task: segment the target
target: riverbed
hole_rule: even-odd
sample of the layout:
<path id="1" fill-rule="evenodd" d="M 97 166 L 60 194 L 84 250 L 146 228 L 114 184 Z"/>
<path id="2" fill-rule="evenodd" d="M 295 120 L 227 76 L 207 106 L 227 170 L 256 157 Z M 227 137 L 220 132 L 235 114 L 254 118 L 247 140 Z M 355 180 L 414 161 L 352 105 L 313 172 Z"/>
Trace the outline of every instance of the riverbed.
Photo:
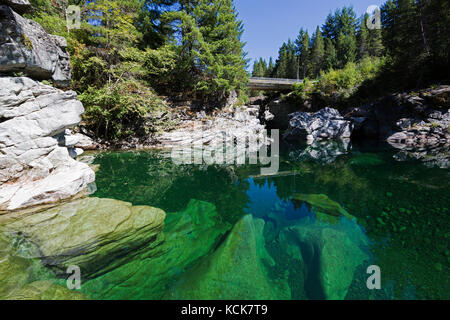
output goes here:
<path id="1" fill-rule="evenodd" d="M 183 165 L 174 163 L 165 150 L 87 153 L 87 157 L 100 168 L 96 173 L 96 191 L 89 197 L 108 198 L 159 208 L 165 211 L 164 242 L 160 254 L 149 256 L 145 253 L 153 249 L 153 243 L 122 255 L 121 264 L 82 281 L 80 292 L 92 299 L 290 299 L 294 300 L 317 299 L 449 299 L 449 247 L 450 169 L 417 160 L 398 161 L 398 150 L 376 145 L 347 146 L 325 144 L 312 146 L 281 146 L 279 173 L 270 176 L 261 175 L 261 165 Z M 55 277 L 51 271 L 33 273 L 34 280 L 49 279 L 64 285 L 65 279 Z M 373 288 L 367 283 L 373 266 L 379 267 L 379 287 Z"/>

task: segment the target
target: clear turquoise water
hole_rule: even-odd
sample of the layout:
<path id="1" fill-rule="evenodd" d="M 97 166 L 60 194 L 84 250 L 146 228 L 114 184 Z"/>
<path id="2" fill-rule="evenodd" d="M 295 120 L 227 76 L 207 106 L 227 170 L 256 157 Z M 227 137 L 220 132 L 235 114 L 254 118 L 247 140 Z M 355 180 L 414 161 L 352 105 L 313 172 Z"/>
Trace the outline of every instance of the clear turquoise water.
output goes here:
<path id="1" fill-rule="evenodd" d="M 281 154 L 279 175 L 262 178 L 259 165 L 232 166 L 228 167 L 214 166 L 175 165 L 159 151 L 95 153 L 95 164 L 101 165 L 96 178 L 97 192 L 91 196 L 122 200 L 138 205 L 148 205 L 160 208 L 168 212 L 164 230 L 169 250 L 160 257 L 147 258 L 144 253 L 130 257 L 129 263 L 86 283 L 82 291 L 96 299 L 159 299 L 164 298 L 197 299 L 322 299 L 326 298 L 351 299 L 450 299 L 449 247 L 450 169 L 429 168 L 419 161 L 398 162 L 393 157 L 397 151 L 375 147 L 353 148 L 352 152 L 326 160 L 298 157 L 303 147 L 295 149 L 284 147 Z M 382 290 L 368 290 L 366 268 L 377 264 L 381 270 Z M 325 195 L 326 203 L 335 208 L 341 207 L 351 218 L 337 216 L 334 209 L 327 210 L 312 201 L 298 200 L 297 193 L 307 197 L 313 195 Z"/>

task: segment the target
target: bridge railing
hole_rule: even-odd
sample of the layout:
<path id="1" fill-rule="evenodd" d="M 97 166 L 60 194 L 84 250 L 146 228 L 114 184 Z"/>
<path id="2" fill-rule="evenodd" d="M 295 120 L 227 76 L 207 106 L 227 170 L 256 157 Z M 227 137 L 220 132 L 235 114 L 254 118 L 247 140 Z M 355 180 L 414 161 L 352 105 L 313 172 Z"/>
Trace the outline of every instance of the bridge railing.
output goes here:
<path id="1" fill-rule="evenodd" d="M 250 82 L 256 82 L 258 81 L 276 83 L 288 83 L 286 84 L 292 83 L 292 84 L 296 83 L 303 82 L 303 79 L 292 79 L 278 78 L 274 78 L 256 77 L 251 77 L 250 80 Z"/>

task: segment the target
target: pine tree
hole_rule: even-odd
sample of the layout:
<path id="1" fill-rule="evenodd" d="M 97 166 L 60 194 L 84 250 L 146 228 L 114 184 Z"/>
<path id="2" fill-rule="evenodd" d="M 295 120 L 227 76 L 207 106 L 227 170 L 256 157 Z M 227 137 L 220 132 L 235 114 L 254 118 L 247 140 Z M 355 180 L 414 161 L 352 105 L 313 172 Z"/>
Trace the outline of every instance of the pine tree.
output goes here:
<path id="1" fill-rule="evenodd" d="M 275 67 L 274 76 L 278 78 L 290 78 L 294 79 L 296 76 L 298 65 L 298 61 L 296 53 L 296 47 L 294 43 L 289 39 L 287 43 L 283 43 L 283 44 L 279 51 L 279 56 L 276 62 Z"/>
<path id="2" fill-rule="evenodd" d="M 261 57 L 259 61 L 260 67 L 260 77 L 264 77 L 267 72 L 268 66 L 267 67 L 267 62 L 262 58 Z"/>
<path id="3" fill-rule="evenodd" d="M 327 17 L 325 22 L 323 26 L 322 25 L 323 35 L 324 37 L 335 41 L 337 38 L 338 33 L 337 28 L 336 20 L 335 19 L 336 15 L 337 14 L 333 15 L 330 13 Z"/>
<path id="4" fill-rule="evenodd" d="M 315 33 L 313 37 L 313 42 L 311 56 L 310 60 L 311 66 L 311 71 L 313 76 L 316 77 L 318 76 L 320 72 L 323 68 L 324 62 L 324 57 L 325 53 L 324 42 L 321 31 L 319 26 L 318 25 Z"/>
<path id="5" fill-rule="evenodd" d="M 270 57 L 267 71 L 265 75 L 265 77 L 273 77 L 274 69 L 275 69 L 275 65 L 273 61 L 272 57 Z"/>
<path id="6" fill-rule="evenodd" d="M 337 52 L 334 45 L 332 40 L 328 38 L 325 38 L 325 52 L 323 70 L 328 70 L 332 68 L 336 68 L 338 66 L 337 53 Z"/>
<path id="7" fill-rule="evenodd" d="M 182 35 L 181 44 L 177 49 L 181 68 L 180 73 L 184 74 L 180 82 L 188 86 L 192 83 L 192 89 L 196 92 L 197 96 L 212 103 L 219 103 L 223 102 L 231 90 L 242 91 L 249 77 L 245 70 L 247 63 L 243 49 L 244 44 L 241 40 L 243 29 L 241 21 L 237 19 L 237 14 L 233 6 L 233 0 L 223 0 L 219 1 L 209 0 L 203 0 L 191 1 L 185 0 L 180 2 L 180 10 L 165 13 L 162 17 L 165 22 L 178 21 L 176 25 Z"/>
<path id="8" fill-rule="evenodd" d="M 368 13 L 361 18 L 361 22 L 357 37 L 358 47 L 358 60 L 361 60 L 370 55 L 370 49 L 369 30 L 367 27 L 367 22 L 369 18 L 369 17 Z"/>
<path id="9" fill-rule="evenodd" d="M 260 67 L 259 60 L 255 60 L 253 66 L 252 77 L 258 77 L 260 76 L 260 72 L 261 68 Z"/>
<path id="10" fill-rule="evenodd" d="M 303 79 L 307 77 L 309 70 L 310 48 L 310 39 L 307 31 L 302 28 L 300 31 L 298 36 L 295 42 L 297 48 L 298 64 L 297 78 L 301 78 Z"/>
<path id="11" fill-rule="evenodd" d="M 384 47 L 382 37 L 382 33 L 381 29 L 375 29 L 373 30 L 369 30 L 369 55 L 375 57 L 380 57 L 383 55 L 384 51 Z"/>
<path id="12" fill-rule="evenodd" d="M 347 63 L 356 61 L 357 51 L 357 42 L 354 34 L 345 35 L 342 31 L 338 36 L 336 48 L 337 47 L 338 66 L 343 69 Z"/>

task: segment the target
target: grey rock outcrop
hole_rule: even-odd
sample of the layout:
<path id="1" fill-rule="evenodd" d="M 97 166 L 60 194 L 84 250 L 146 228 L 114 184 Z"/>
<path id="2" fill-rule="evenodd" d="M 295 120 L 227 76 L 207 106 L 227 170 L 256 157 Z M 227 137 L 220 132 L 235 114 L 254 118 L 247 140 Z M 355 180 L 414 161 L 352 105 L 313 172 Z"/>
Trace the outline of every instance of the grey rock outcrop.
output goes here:
<path id="1" fill-rule="evenodd" d="M 302 112 L 297 112 L 290 115 L 291 119 L 289 123 L 289 127 L 284 136 L 285 140 L 307 141 L 337 139 L 346 139 L 351 137 L 353 126 L 351 121 L 344 119 L 336 109 L 329 108 L 327 107 L 313 114 Z"/>
<path id="2" fill-rule="evenodd" d="M 20 14 L 22 14 L 30 10 L 31 8 L 31 3 L 27 0 L 0 0 L 0 5 L 6 5 L 10 7 L 15 11 Z"/>
<path id="3" fill-rule="evenodd" d="M 375 102 L 361 107 L 351 108 L 346 112 L 346 118 L 353 121 L 355 125 L 354 134 L 354 138 L 368 138 L 386 141 L 398 149 L 411 148 L 436 147 L 450 143 L 450 86 L 444 85 L 436 88 L 423 90 L 417 93 L 406 93 L 396 94 L 382 98 Z"/>
<path id="4" fill-rule="evenodd" d="M 8 6 L 0 5 L 0 74 L 9 75 L 20 72 L 34 79 L 42 80 L 47 79 L 51 79 L 57 84 L 61 86 L 67 86 L 71 77 L 71 72 L 68 53 L 66 51 L 67 44 L 65 39 L 58 36 L 50 35 L 44 30 L 40 24 L 34 21 L 24 18 L 15 12 Z"/>
<path id="5" fill-rule="evenodd" d="M 260 110 L 255 106 L 229 110 L 227 109 L 210 119 L 206 118 L 201 119 L 184 121 L 179 128 L 173 131 L 163 133 L 158 139 L 161 146 L 171 149 L 168 155 L 173 159 L 182 163 L 186 158 L 185 149 L 189 148 L 198 152 L 213 154 L 223 151 L 224 146 L 226 146 L 226 151 L 223 162 L 228 164 L 236 162 L 239 157 L 244 159 L 249 152 L 257 152 L 261 147 L 270 144 L 270 139 L 264 134 L 265 128 L 260 122 L 259 117 Z M 250 144 L 249 138 L 253 139 Z"/>
<path id="6" fill-rule="evenodd" d="M 88 165 L 76 161 L 70 157 L 70 151 L 73 147 L 74 141 L 70 142 L 71 138 L 65 138 L 62 142 L 61 137 L 65 130 L 78 124 L 81 120 L 80 116 L 85 110 L 73 91 L 62 91 L 32 80 L 26 77 L 0 77 L 0 211 L 21 209 L 31 206 L 55 202 L 75 196 L 86 191 L 88 185 L 95 180 L 95 175 Z"/>

